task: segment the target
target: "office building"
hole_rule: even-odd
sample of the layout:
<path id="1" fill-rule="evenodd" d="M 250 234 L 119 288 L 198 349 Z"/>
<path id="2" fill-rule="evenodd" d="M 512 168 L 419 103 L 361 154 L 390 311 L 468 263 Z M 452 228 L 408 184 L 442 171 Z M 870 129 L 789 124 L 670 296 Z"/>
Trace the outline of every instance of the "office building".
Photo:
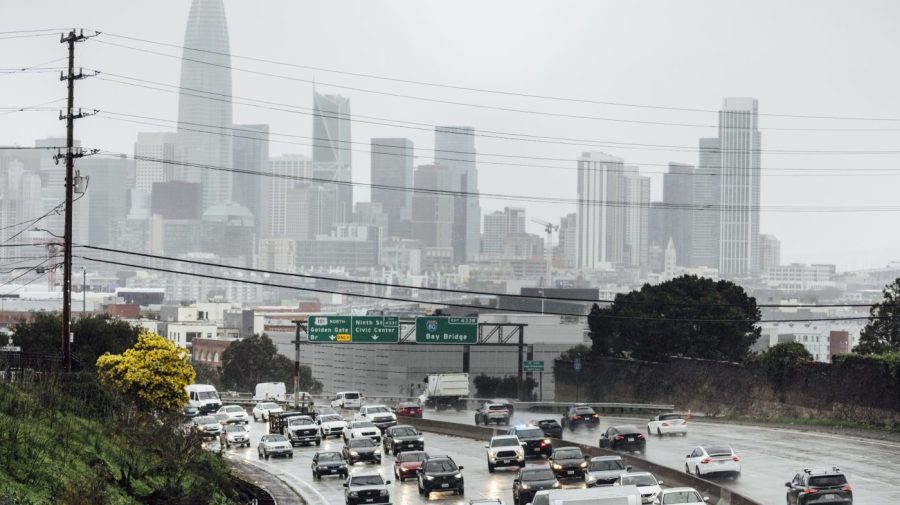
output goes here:
<path id="1" fill-rule="evenodd" d="M 303 240 L 297 241 L 297 265 L 301 267 L 326 268 L 367 269 L 380 265 L 380 247 L 381 241 L 380 230 L 375 226 L 348 224 L 342 224 L 334 227 L 330 235 L 319 235 L 313 240 Z"/>
<path id="2" fill-rule="evenodd" d="M 614 203 L 622 201 L 624 196 L 624 183 L 623 160 L 601 152 L 585 152 L 578 160 L 578 197 L 577 208 L 578 232 L 578 268 L 590 270 L 609 270 L 622 263 L 624 250 L 624 208 Z"/>
<path id="3" fill-rule="evenodd" d="M 478 195 L 478 177 L 474 137 L 475 133 L 472 127 L 439 126 L 435 128 L 435 149 L 434 156 L 435 164 L 447 167 L 451 173 L 451 185 L 439 189 L 463 192 L 466 196 L 458 196 L 453 199 L 453 233 L 452 244 L 456 262 L 460 263 L 473 259 L 480 251 L 481 227 L 481 211 Z"/>
<path id="4" fill-rule="evenodd" d="M 340 184 L 334 184 L 338 195 L 334 208 L 328 211 L 334 213 L 334 222 L 341 223 L 349 222 L 352 218 L 353 204 L 353 187 L 350 183 L 352 179 L 352 157 L 350 99 L 339 95 L 320 94 L 314 91 L 313 136 L 313 163 L 314 177 L 321 181 L 333 181 Z"/>
<path id="5" fill-rule="evenodd" d="M 453 242 L 454 197 L 444 193 L 416 192 L 413 196 L 412 205 L 412 238 L 421 242 L 426 247 L 449 248 L 454 251 Z M 416 187 L 424 189 L 444 189 L 451 186 L 453 175 L 450 169 L 441 165 L 425 165 L 417 167 L 414 178 Z M 443 259 L 446 252 L 442 251 L 439 256 Z"/>
<path id="6" fill-rule="evenodd" d="M 490 257 L 496 257 L 503 256 L 506 245 L 507 238 L 513 235 L 525 233 L 525 209 L 520 207 L 505 207 L 503 211 L 498 211 L 484 215 L 484 233 L 482 241 L 482 255 Z"/>
<path id="7" fill-rule="evenodd" d="M 761 264 L 760 266 L 761 272 L 766 272 L 769 268 L 776 267 L 781 265 L 781 260 L 780 253 L 781 243 L 775 236 L 763 234 L 759 238 L 760 242 L 761 258 Z"/>
<path id="8" fill-rule="evenodd" d="M 291 191 L 302 186 L 307 187 L 312 185 L 308 180 L 312 178 L 313 170 L 312 161 L 306 156 L 299 154 L 287 154 L 282 156 L 270 158 L 268 162 L 268 170 L 273 176 L 266 179 L 264 183 L 268 188 L 267 195 L 264 201 L 267 206 L 261 236 L 267 238 L 279 238 L 288 236 L 287 229 L 291 220 L 299 219 L 301 212 L 288 213 L 288 204 L 295 202 L 295 198 L 290 196 Z M 313 234 L 297 238 L 311 238 Z M 303 213 L 304 215 L 310 213 L 308 208 Z"/>
<path id="9" fill-rule="evenodd" d="M 577 234 L 577 213 L 571 213 L 562 217 L 560 220 L 558 239 L 559 243 L 557 250 L 556 265 L 562 268 L 573 269 L 577 267 L 577 247 L 578 243 Z"/>
<path id="10" fill-rule="evenodd" d="M 80 211 L 89 217 L 86 238 L 88 244 L 100 246 L 112 246 L 117 232 L 123 224 L 128 214 L 128 180 L 125 176 L 134 162 L 123 155 L 113 157 L 88 157 L 78 161 L 78 168 L 82 176 L 89 177 L 88 189 L 76 205 L 76 219 Z"/>
<path id="11" fill-rule="evenodd" d="M 289 238 L 268 238 L 259 240 L 257 264 L 260 269 L 281 272 L 293 272 L 296 258 L 296 241 Z"/>
<path id="12" fill-rule="evenodd" d="M 719 138 L 700 138 L 699 143 L 699 155 L 698 166 L 693 179 L 693 198 L 695 205 L 692 214 L 692 224 L 693 234 L 691 244 L 691 258 L 693 266 L 714 268 L 718 268 L 719 264 L 720 240 L 720 215 L 721 151 Z"/>
<path id="13" fill-rule="evenodd" d="M 677 163 L 669 163 L 668 172 L 663 177 L 664 233 L 664 241 L 671 239 L 678 254 L 679 266 L 689 267 L 693 264 L 691 258 L 693 227 L 693 212 L 694 204 L 693 200 L 694 166 Z"/>
<path id="14" fill-rule="evenodd" d="M 650 195 L 651 185 L 650 177 L 640 175 L 637 166 L 626 166 L 624 176 L 624 226 L 625 230 L 624 241 L 624 265 L 633 268 L 648 268 Z"/>
<path id="15" fill-rule="evenodd" d="M 149 197 L 153 183 L 172 181 L 174 165 L 170 164 L 175 160 L 178 134 L 170 132 L 140 132 L 134 145 L 135 189 L 143 192 Z"/>
<path id="16" fill-rule="evenodd" d="M 398 189 L 413 187 L 414 167 L 414 146 L 412 140 L 405 138 L 372 138 L 371 143 L 371 202 L 380 204 L 383 212 L 388 215 L 388 226 L 386 232 L 391 235 L 397 235 L 401 228 L 401 221 L 409 221 L 411 217 L 413 191 Z"/>
<path id="17" fill-rule="evenodd" d="M 233 179 L 232 201 L 247 208 L 254 217 L 254 227 L 259 230 L 263 230 L 268 209 L 266 202 L 267 186 L 268 178 L 257 174 L 263 174 L 268 173 L 269 149 L 269 125 L 265 124 L 234 125 L 233 154 L 233 165 L 236 170 L 247 172 L 234 174 Z"/>

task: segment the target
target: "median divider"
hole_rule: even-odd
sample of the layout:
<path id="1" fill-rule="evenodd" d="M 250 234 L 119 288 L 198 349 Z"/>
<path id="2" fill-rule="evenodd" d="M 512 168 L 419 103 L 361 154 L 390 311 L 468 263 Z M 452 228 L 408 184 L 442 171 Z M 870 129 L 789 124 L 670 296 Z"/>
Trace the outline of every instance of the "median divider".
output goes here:
<path id="1" fill-rule="evenodd" d="M 580 448 L 585 455 L 594 456 L 616 455 L 621 456 L 627 465 L 631 465 L 635 471 L 647 471 L 652 473 L 668 487 L 685 486 L 694 488 L 702 494 L 710 498 L 710 503 L 714 505 L 763 505 L 758 502 L 730 490 L 714 482 L 628 454 L 560 439 L 552 439 L 554 446 L 575 446 Z M 509 430 L 507 426 L 476 426 L 421 418 L 401 417 L 398 423 L 412 425 L 420 431 L 487 441 L 494 436 L 504 434 Z"/>

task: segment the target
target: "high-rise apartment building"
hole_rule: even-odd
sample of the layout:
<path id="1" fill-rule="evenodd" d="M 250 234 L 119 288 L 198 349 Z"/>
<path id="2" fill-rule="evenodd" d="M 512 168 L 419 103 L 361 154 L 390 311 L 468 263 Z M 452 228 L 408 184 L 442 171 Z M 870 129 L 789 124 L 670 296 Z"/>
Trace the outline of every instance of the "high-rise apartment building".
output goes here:
<path id="1" fill-rule="evenodd" d="M 720 275 L 740 278 L 760 271 L 759 227 L 760 183 L 760 153 L 761 135 L 758 129 L 758 104 L 755 98 L 725 98 L 719 114 L 719 138 L 721 143 L 720 228 Z"/>
<path id="2" fill-rule="evenodd" d="M 453 248 L 454 198 L 450 195 L 443 193 L 436 193 L 416 192 L 413 196 L 412 221 L 412 238 L 420 241 L 425 247 L 438 248 Z M 415 168 L 415 187 L 425 189 L 444 189 L 452 185 L 453 175 L 450 168 L 440 165 L 426 165 Z"/>
<path id="3" fill-rule="evenodd" d="M 231 97 L 232 87 L 229 36 L 223 0 L 193 0 L 186 27 L 181 72 L 178 117 L 178 161 L 183 164 L 174 166 L 173 178 L 180 181 L 201 183 L 203 208 L 207 208 L 213 205 L 231 200 L 233 180 L 232 172 L 205 168 L 210 167 L 233 168 L 232 136 L 229 129 L 233 126 Z"/>
<path id="4" fill-rule="evenodd" d="M 503 256 L 506 249 L 506 243 L 508 238 L 512 235 L 525 234 L 525 209 L 518 207 L 507 207 L 502 211 L 498 211 L 484 215 L 484 232 L 482 242 L 482 253 L 486 256 L 496 257 Z"/>
<path id="5" fill-rule="evenodd" d="M 578 160 L 578 200 L 577 205 L 578 233 L 578 268 L 591 270 L 612 268 L 622 263 L 624 250 L 624 209 L 621 204 L 624 197 L 624 180 L 623 159 L 599 152 L 585 152 Z"/>
<path id="6" fill-rule="evenodd" d="M 262 231 L 261 236 L 268 238 L 279 238 L 287 236 L 288 221 L 292 219 L 299 219 L 300 215 L 289 215 L 288 206 L 291 191 L 304 184 L 304 179 L 312 178 L 313 168 L 312 161 L 306 156 L 298 154 L 287 154 L 282 156 L 269 159 L 269 172 L 274 175 L 266 180 L 268 188 L 266 201 L 267 207 L 265 226 Z M 306 180 L 305 185 L 311 185 Z"/>
<path id="7" fill-rule="evenodd" d="M 577 237 L 578 229 L 577 213 L 571 213 L 561 217 L 560 222 L 558 236 L 559 243 L 556 256 L 557 258 L 556 264 L 563 268 L 568 268 L 572 269 L 577 267 L 578 254 L 578 241 Z"/>
<path id="8" fill-rule="evenodd" d="M 718 138 L 700 138 L 699 143 L 699 155 L 698 166 L 693 179 L 693 199 L 696 206 L 693 211 L 693 230 L 691 259 L 693 266 L 719 268 L 720 238 L 720 213 L 721 155 L 720 142 Z"/>
<path id="9" fill-rule="evenodd" d="M 313 136 L 313 159 L 314 177 L 321 181 L 335 181 L 343 184 L 334 184 L 338 196 L 334 210 L 329 211 L 334 214 L 334 222 L 345 223 L 352 219 L 353 205 L 353 187 L 350 183 L 352 179 L 352 155 L 350 98 L 337 95 L 321 94 L 314 91 Z"/>
<path id="10" fill-rule="evenodd" d="M 675 248 L 680 266 L 693 267 L 691 257 L 693 229 L 693 215 L 694 203 L 693 199 L 694 167 L 690 165 L 675 163 L 669 163 L 668 172 L 663 175 L 663 188 L 664 224 L 665 242 L 671 239 Z"/>
<path id="11" fill-rule="evenodd" d="M 624 176 L 624 196 L 623 200 L 624 212 L 624 265 L 633 268 L 648 268 L 650 199 L 651 181 L 650 177 L 640 175 L 637 166 L 626 166 Z"/>
<path id="12" fill-rule="evenodd" d="M 451 186 L 442 189 L 467 193 L 453 198 L 454 209 L 452 245 L 456 262 L 464 262 L 473 258 L 479 253 L 481 234 L 481 211 L 478 195 L 478 178 L 474 137 L 475 133 L 472 127 L 439 126 L 435 128 L 435 146 L 434 159 L 436 164 L 448 167 L 451 174 Z"/>
<path id="13" fill-rule="evenodd" d="M 773 267 L 777 267 L 781 265 L 781 258 L 780 254 L 781 248 L 781 242 L 773 235 L 762 234 L 759 238 L 760 242 L 760 254 L 761 258 L 760 271 L 765 272 Z"/>
<path id="14" fill-rule="evenodd" d="M 413 192 L 394 188 L 413 188 L 414 159 L 414 146 L 412 140 L 405 138 L 372 138 L 371 143 L 371 202 L 381 204 L 382 211 L 388 215 L 388 229 L 386 230 L 389 235 L 397 235 L 401 228 L 400 221 L 409 221 L 411 217 Z"/>
<path id="15" fill-rule="evenodd" d="M 153 184 L 159 182 L 167 182 L 173 179 L 173 173 L 174 165 L 170 164 L 175 160 L 178 134 L 170 132 L 140 132 L 134 145 L 135 189 L 143 192 L 149 197 Z"/>

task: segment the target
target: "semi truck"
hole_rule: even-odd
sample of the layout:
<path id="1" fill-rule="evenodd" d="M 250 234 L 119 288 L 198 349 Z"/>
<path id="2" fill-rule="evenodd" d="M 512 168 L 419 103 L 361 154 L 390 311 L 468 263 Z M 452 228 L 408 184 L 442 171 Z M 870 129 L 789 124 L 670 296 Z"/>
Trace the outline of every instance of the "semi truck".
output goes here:
<path id="1" fill-rule="evenodd" d="M 470 395 L 468 373 L 449 373 L 447 374 L 433 374 L 425 377 L 426 391 L 420 396 L 420 400 L 423 405 L 429 407 L 433 407 L 437 410 L 453 408 L 458 411 L 464 410 L 466 407 L 465 399 Z"/>

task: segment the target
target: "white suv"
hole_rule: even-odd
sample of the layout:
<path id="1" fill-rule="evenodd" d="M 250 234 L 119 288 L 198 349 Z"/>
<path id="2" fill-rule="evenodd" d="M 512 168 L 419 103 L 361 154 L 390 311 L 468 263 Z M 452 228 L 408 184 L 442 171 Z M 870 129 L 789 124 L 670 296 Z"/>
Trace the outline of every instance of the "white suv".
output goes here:
<path id="1" fill-rule="evenodd" d="M 386 405 L 367 405 L 361 407 L 358 416 L 359 418 L 363 418 L 370 421 L 383 431 L 388 427 L 393 426 L 397 424 L 397 417 Z"/>
<path id="2" fill-rule="evenodd" d="M 525 466 L 525 451 L 522 443 L 516 435 L 506 435 L 492 437 L 490 443 L 485 446 L 487 454 L 487 459 L 488 469 L 490 473 L 494 473 L 496 467 L 517 466 L 521 468 Z"/>

